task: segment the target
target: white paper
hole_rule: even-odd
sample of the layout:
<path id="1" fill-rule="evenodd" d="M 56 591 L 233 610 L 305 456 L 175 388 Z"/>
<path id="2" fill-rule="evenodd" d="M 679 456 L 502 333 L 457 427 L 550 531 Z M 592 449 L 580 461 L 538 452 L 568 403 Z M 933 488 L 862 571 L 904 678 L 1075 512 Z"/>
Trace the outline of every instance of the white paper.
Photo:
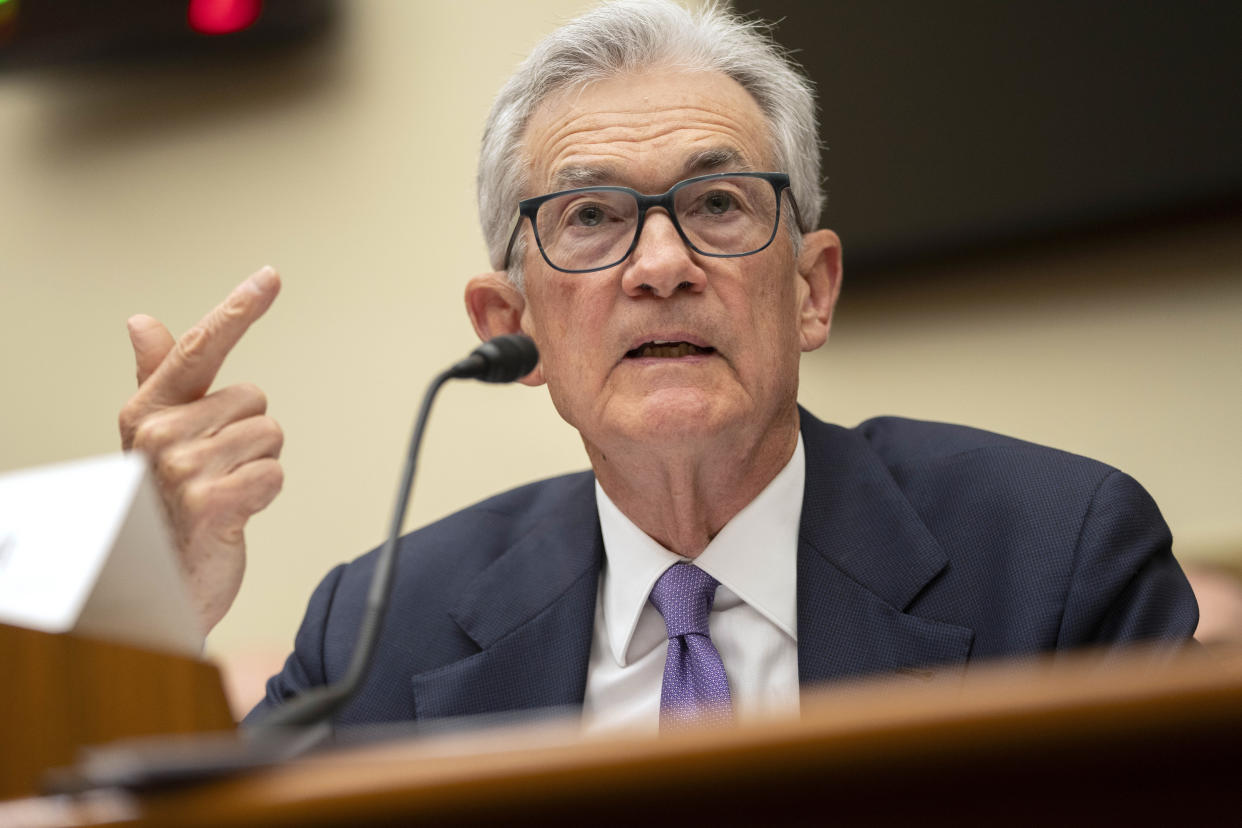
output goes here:
<path id="1" fill-rule="evenodd" d="M 0 475 L 0 622 L 55 633 L 71 631 L 106 640 L 198 656 L 203 641 L 180 575 L 179 566 L 158 499 L 141 454 L 116 454 Z"/>

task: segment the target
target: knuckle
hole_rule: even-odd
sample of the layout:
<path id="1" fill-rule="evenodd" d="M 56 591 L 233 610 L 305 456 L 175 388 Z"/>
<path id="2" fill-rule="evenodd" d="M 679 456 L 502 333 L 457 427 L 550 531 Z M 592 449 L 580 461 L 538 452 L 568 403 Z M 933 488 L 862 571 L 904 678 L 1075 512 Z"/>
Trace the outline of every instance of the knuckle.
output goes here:
<path id="1" fill-rule="evenodd" d="M 268 484 L 273 493 L 279 492 L 283 488 L 284 476 L 283 468 L 278 461 L 273 460 L 270 464 L 270 467 L 266 474 Z"/>
<path id="2" fill-rule="evenodd" d="M 135 426 L 133 432 L 133 447 L 137 448 L 152 454 L 158 454 L 168 445 L 174 441 L 174 428 L 170 418 L 161 414 L 154 414 L 141 419 Z"/>
<path id="3" fill-rule="evenodd" d="M 118 428 L 122 438 L 123 448 L 128 449 L 133 447 L 137 429 L 141 419 L 141 415 L 132 402 L 122 407 L 118 416 Z"/>
<path id="4" fill-rule="evenodd" d="M 226 299 L 218 308 L 218 316 L 223 320 L 235 320 L 244 318 L 248 312 L 250 303 L 249 297 L 240 292 L 235 292 Z"/>
<path id="5" fill-rule="evenodd" d="M 243 382 L 234 386 L 238 395 L 252 407 L 257 408 L 260 413 L 266 412 L 268 402 L 266 393 L 256 384 L 248 382 Z"/>
<path id="6" fill-rule="evenodd" d="M 181 499 L 184 510 L 191 515 L 200 517 L 209 511 L 214 501 L 214 487 L 209 481 L 196 481 L 185 486 L 182 490 Z"/>
<path id="7" fill-rule="evenodd" d="M 206 327 L 201 324 L 196 325 L 185 332 L 177 342 L 175 347 L 177 352 L 183 361 L 190 361 L 198 359 L 206 348 L 209 339 Z"/>
<path id="8" fill-rule="evenodd" d="M 182 481 L 194 476 L 200 466 L 197 452 L 185 446 L 173 446 L 160 453 L 156 461 L 158 473 L 161 479 L 167 482 L 175 482 Z"/>
<path id="9" fill-rule="evenodd" d="M 251 514 L 258 512 L 270 504 L 283 488 L 284 472 L 278 461 L 269 458 L 259 462 L 260 468 L 247 499 L 247 511 Z"/>
<path id="10" fill-rule="evenodd" d="M 244 543 L 244 521 L 241 523 L 228 523 L 219 525 L 215 529 L 215 535 L 218 540 L 231 546 L 237 546 Z"/>
<path id="11" fill-rule="evenodd" d="M 278 450 L 283 446 L 284 440 L 284 433 L 283 429 L 275 419 L 269 416 L 263 416 L 260 421 L 261 428 L 263 433 L 269 442 Z"/>

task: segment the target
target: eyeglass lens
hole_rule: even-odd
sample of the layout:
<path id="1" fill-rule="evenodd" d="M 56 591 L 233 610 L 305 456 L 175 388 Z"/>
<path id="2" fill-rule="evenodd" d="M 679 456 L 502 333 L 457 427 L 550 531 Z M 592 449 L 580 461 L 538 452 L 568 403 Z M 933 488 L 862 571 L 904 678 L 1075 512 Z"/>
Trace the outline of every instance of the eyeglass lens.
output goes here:
<path id="1" fill-rule="evenodd" d="M 761 178 L 738 176 L 690 182 L 674 191 L 673 198 L 676 220 L 692 246 L 702 253 L 712 255 L 743 255 L 763 248 L 774 234 L 778 210 L 778 199 L 770 182 Z M 542 203 L 536 215 L 537 233 L 545 255 L 554 266 L 568 270 L 583 270 L 609 266 L 623 259 L 634 240 L 638 223 L 639 205 L 633 194 L 623 190 L 589 189 L 566 194 Z"/>

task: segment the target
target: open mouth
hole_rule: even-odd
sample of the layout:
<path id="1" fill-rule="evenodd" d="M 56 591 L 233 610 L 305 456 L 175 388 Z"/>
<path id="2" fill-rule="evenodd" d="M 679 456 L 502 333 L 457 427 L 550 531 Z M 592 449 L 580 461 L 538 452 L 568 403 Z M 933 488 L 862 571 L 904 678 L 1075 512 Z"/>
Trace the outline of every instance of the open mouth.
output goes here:
<path id="1" fill-rule="evenodd" d="M 698 355 L 708 355 L 716 352 L 713 347 L 701 347 L 685 341 L 649 341 L 627 352 L 625 358 L 665 358 L 672 359 Z"/>

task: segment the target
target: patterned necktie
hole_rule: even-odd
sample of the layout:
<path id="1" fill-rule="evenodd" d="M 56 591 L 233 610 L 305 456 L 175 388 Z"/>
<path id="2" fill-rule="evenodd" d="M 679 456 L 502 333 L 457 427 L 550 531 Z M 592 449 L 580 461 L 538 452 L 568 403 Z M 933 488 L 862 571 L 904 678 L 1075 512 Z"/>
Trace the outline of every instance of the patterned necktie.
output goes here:
<path id="1" fill-rule="evenodd" d="M 661 695 L 661 728 L 665 729 L 690 724 L 727 724 L 732 718 L 731 699 L 728 682 L 720 656 L 709 635 L 708 620 L 718 582 L 702 569 L 690 564 L 679 563 L 672 566 L 659 578 L 650 595 L 650 600 L 665 620 L 669 641 Z"/>

